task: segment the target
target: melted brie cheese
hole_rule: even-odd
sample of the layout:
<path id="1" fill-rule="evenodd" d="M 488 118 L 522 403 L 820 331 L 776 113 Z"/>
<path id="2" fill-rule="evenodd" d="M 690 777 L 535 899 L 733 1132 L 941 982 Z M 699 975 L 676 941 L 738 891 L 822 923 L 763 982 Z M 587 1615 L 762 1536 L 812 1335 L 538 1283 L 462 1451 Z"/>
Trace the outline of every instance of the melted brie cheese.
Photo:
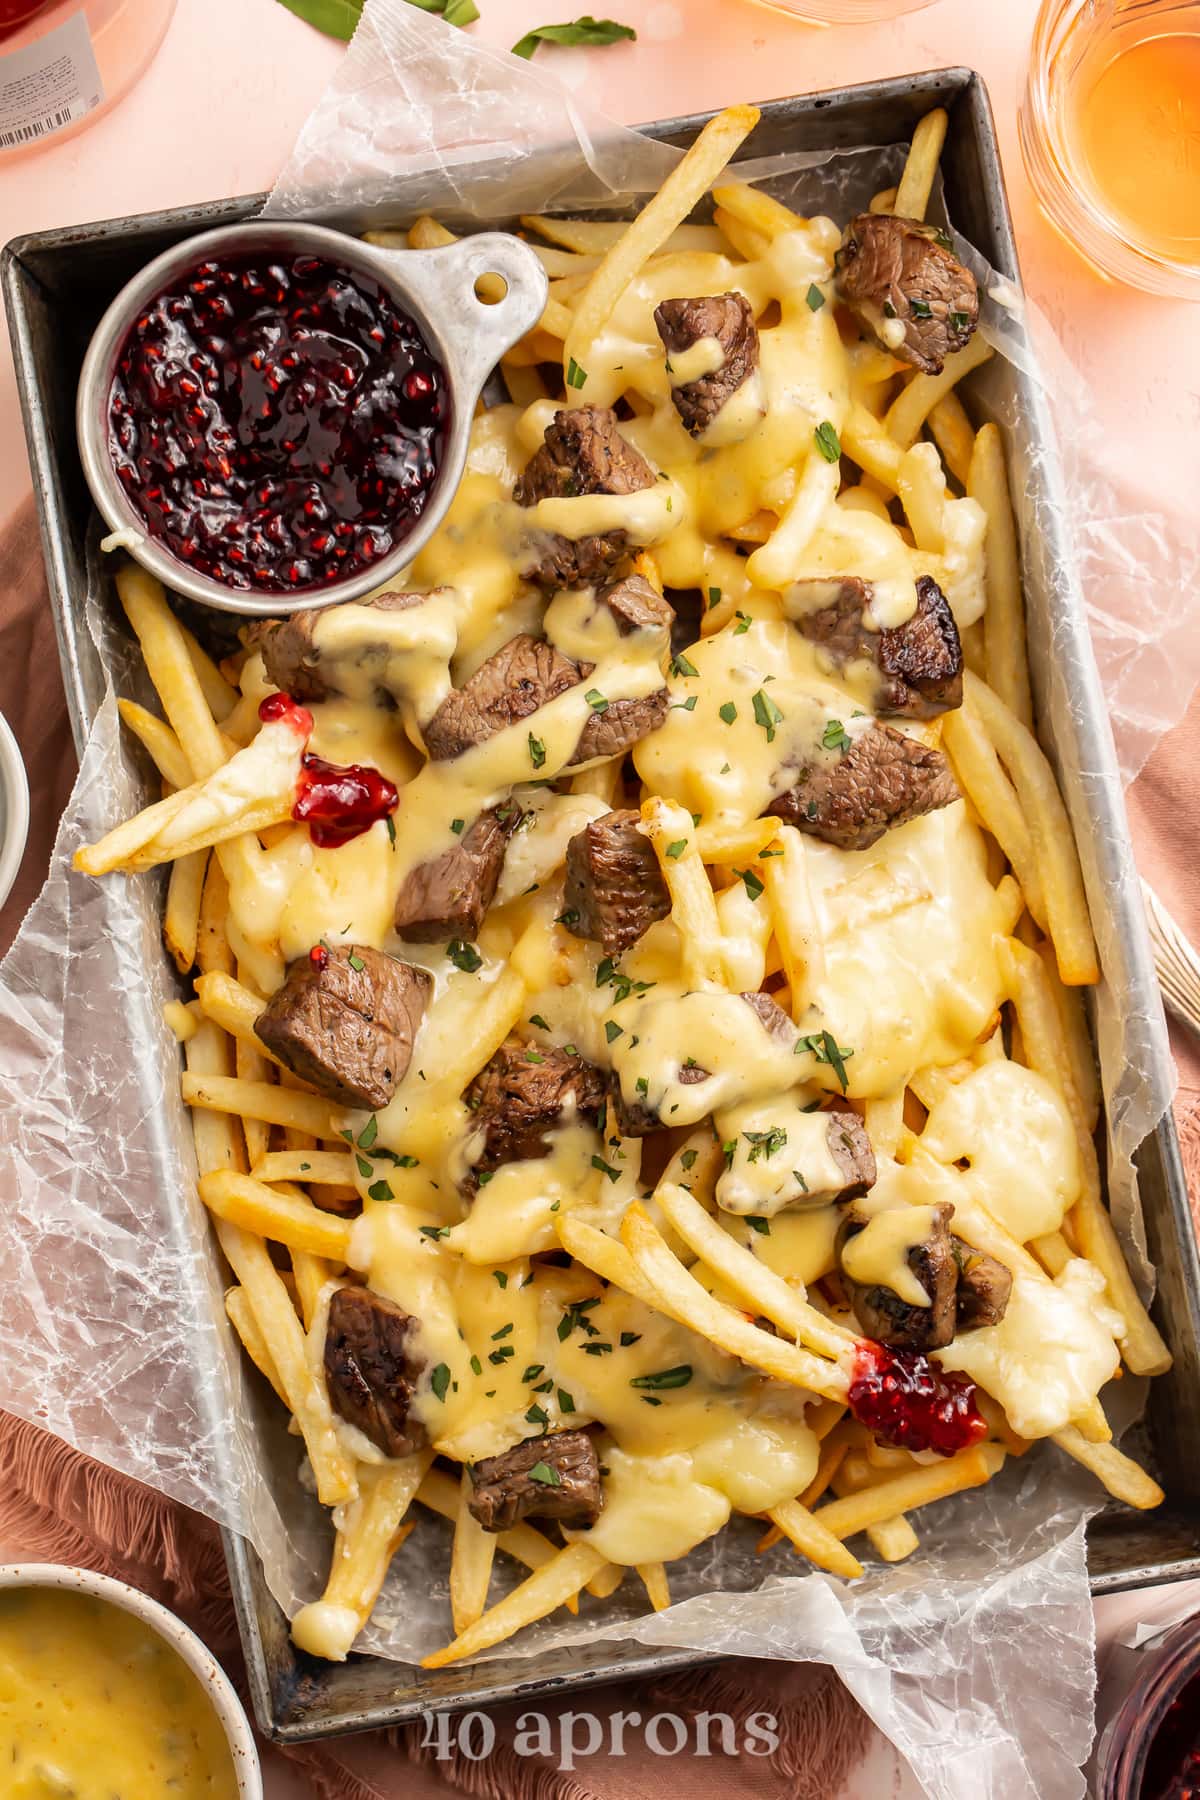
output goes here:
<path id="1" fill-rule="evenodd" d="M 968 1166 L 959 1177 L 965 1188 L 1020 1243 L 1057 1230 L 1079 1194 L 1080 1176 L 1076 1135 L 1064 1101 L 1043 1076 L 1009 1061 L 990 1061 L 957 1082 L 932 1109 L 921 1136 L 922 1147 L 946 1165 L 965 1160 Z"/>

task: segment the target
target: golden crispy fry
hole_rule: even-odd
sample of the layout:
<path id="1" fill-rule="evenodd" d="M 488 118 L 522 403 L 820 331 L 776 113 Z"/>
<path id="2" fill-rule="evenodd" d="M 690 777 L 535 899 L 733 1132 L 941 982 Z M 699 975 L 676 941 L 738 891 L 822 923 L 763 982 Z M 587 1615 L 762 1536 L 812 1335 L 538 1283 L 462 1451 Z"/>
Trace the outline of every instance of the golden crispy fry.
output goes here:
<path id="1" fill-rule="evenodd" d="M 637 1572 L 644 1585 L 653 1610 L 657 1612 L 666 1610 L 671 1604 L 668 1578 L 665 1566 L 660 1562 L 637 1565 Z"/>
<path id="2" fill-rule="evenodd" d="M 968 487 L 971 461 L 976 442 L 976 434 L 958 394 L 952 389 L 931 410 L 927 423 L 947 468 L 964 490 L 970 491 Z M 977 492 L 974 496 L 983 504 L 986 513 L 989 509 Z"/>
<path id="3" fill-rule="evenodd" d="M 642 820 L 656 851 L 671 900 L 672 916 L 682 939 L 684 978 L 690 988 L 723 985 L 725 976 L 720 925 L 714 895 L 697 846 L 696 831 L 690 814 L 671 801 L 655 798 L 643 803 Z"/>
<path id="4" fill-rule="evenodd" d="M 544 1617 L 579 1591 L 604 1564 L 606 1560 L 588 1544 L 578 1540 L 565 1547 L 551 1561 L 535 1572 L 452 1643 L 422 1660 L 422 1667 L 429 1669 L 440 1668 L 504 1641 L 526 1625 Z"/>
<path id="5" fill-rule="evenodd" d="M 984 616 L 985 658 L 989 685 L 1027 729 L 1033 730 L 1033 710 L 1026 647 L 1025 619 L 1018 540 L 1010 498 L 1003 446 L 997 426 L 985 423 L 976 436 L 966 479 L 966 490 L 982 507 L 988 519 L 985 568 L 987 604 Z"/>
<path id="6" fill-rule="evenodd" d="M 398 1462 L 360 1468 L 358 1496 L 346 1510 L 335 1542 L 328 1581 L 322 1599 L 301 1609 L 291 1623 L 293 1641 L 302 1649 L 331 1661 L 344 1661 L 356 1636 L 370 1615 L 392 1558 L 412 1527 L 402 1523 L 432 1458 L 432 1452 L 424 1451 Z"/>
<path id="7" fill-rule="evenodd" d="M 316 1208 L 312 1203 L 269 1188 L 249 1175 L 226 1171 L 201 1176 L 200 1189 L 201 1200 L 218 1216 L 295 1250 L 309 1251 L 312 1255 L 344 1263 L 348 1260 L 352 1225 L 344 1219 Z"/>
<path id="8" fill-rule="evenodd" d="M 773 533 L 748 559 L 745 572 L 757 587 L 777 590 L 790 580 L 823 516 L 836 497 L 840 480 L 840 464 L 828 462 L 814 447 L 807 459 L 793 496 Z"/>
<path id="9" fill-rule="evenodd" d="M 265 1339 L 261 1331 L 245 1290 L 238 1285 L 228 1289 L 225 1296 L 226 1312 L 251 1360 L 270 1384 L 280 1401 L 287 1407 L 288 1401 Z"/>
<path id="10" fill-rule="evenodd" d="M 558 1554 L 558 1547 L 545 1535 L 527 1522 L 522 1521 L 513 1527 L 495 1535 L 497 1549 L 532 1570 L 541 1568 Z M 458 1517 L 460 1487 L 449 1475 L 433 1466 L 423 1480 L 416 1497 L 421 1504 L 453 1523 Z M 564 1604 L 575 1614 L 578 1610 L 578 1598 L 572 1595 Z M 589 1585 L 588 1591 L 596 1591 Z"/>
<path id="11" fill-rule="evenodd" d="M 474 1490 L 469 1472 L 464 1468 L 461 1476 L 458 1508 L 456 1513 L 449 1584 L 454 1632 L 459 1635 L 475 1624 L 485 1611 L 496 1545 L 496 1535 L 485 1531 L 469 1510 L 469 1502 Z"/>
<path id="12" fill-rule="evenodd" d="M 200 1078 L 188 1073 L 182 1079 L 183 1098 L 192 1106 L 257 1118 L 276 1125 L 295 1125 L 316 1137 L 331 1138 L 336 1136 L 329 1102 L 316 1095 L 304 1093 L 269 1083 L 242 1081 L 235 1078 Z"/>
<path id="13" fill-rule="evenodd" d="M 211 714 L 217 722 L 222 722 L 231 714 L 240 697 L 237 691 L 188 629 L 180 625 L 180 631 L 191 663 Z"/>
<path id="14" fill-rule="evenodd" d="M 123 698 L 118 700 L 118 711 L 123 722 L 144 745 L 163 778 L 172 788 L 179 789 L 189 786 L 193 778 L 191 769 L 177 738 L 169 725 L 138 703 Z"/>
<path id="15" fill-rule="evenodd" d="M 306 1331 L 311 1328 L 325 1287 L 334 1277 L 334 1265 L 308 1251 L 293 1247 L 290 1252 L 294 1280 L 301 1318 Z"/>
<path id="16" fill-rule="evenodd" d="M 1017 793 L 1003 768 L 981 719 L 973 709 L 965 707 L 946 714 L 943 721 L 943 743 L 953 763 L 957 778 L 987 830 L 991 832 L 1010 863 L 1032 916 L 1042 925 L 1046 919 L 1046 905 L 1041 876 L 1027 822 Z"/>
<path id="17" fill-rule="evenodd" d="M 627 232 L 630 226 L 626 222 L 559 218 L 542 215 L 527 215 L 520 219 L 522 227 L 539 235 L 555 245 L 599 261 Z M 661 253 L 693 252 L 718 254 L 723 248 L 719 233 L 711 226 L 681 224 L 656 249 Z"/>
<path id="18" fill-rule="evenodd" d="M 679 227 L 759 120 L 758 110 L 750 105 L 731 106 L 710 120 L 654 196 L 604 254 L 579 301 L 564 346 L 564 364 L 586 371 L 588 347 L 605 325 L 615 306 L 648 258 L 662 248 L 669 235 Z M 580 397 L 586 399 L 586 372 Z"/>
<path id="19" fill-rule="evenodd" d="M 829 1529 L 820 1522 L 820 1515 L 814 1515 L 796 1500 L 783 1502 L 769 1509 L 767 1515 L 799 1552 L 816 1566 L 851 1579 L 863 1575 L 862 1566 Z"/>
<path id="20" fill-rule="evenodd" d="M 195 965 L 202 892 L 209 855 L 205 849 L 176 861 L 171 870 L 163 926 L 166 946 L 180 972 L 186 973 Z"/>
<path id="21" fill-rule="evenodd" d="M 981 335 L 976 333 L 965 347 L 948 355 L 941 373 L 937 375 L 914 374 L 891 407 L 885 419 L 886 430 L 897 445 L 906 450 L 914 443 L 933 408 L 966 375 L 990 359 L 994 352 Z"/>
<path id="22" fill-rule="evenodd" d="M 893 210 L 898 217 L 920 220 L 924 219 L 948 124 L 948 115 L 944 109 L 937 108 L 925 115 L 915 128 L 904 170 L 897 188 Z"/>
<path id="23" fill-rule="evenodd" d="M 1163 1490 L 1135 1462 L 1110 1443 L 1088 1442 L 1073 1425 L 1053 1434 L 1053 1440 L 1063 1451 L 1092 1472 L 1114 1497 L 1140 1510 L 1152 1509 L 1160 1504 L 1164 1498 Z"/>
<path id="24" fill-rule="evenodd" d="M 986 1483 L 1003 1463 L 1005 1453 L 999 1445 L 985 1444 L 961 1453 L 938 1464 L 926 1466 L 833 1501 L 817 1509 L 812 1518 L 838 1539 L 848 1538 L 874 1524 L 878 1524 L 965 1489 Z"/>
<path id="25" fill-rule="evenodd" d="M 770 249 L 770 241 L 765 234 L 719 205 L 714 209 L 714 222 L 723 236 L 736 253 L 748 261 L 759 260 Z"/>
<path id="26" fill-rule="evenodd" d="M 271 1184 L 286 1182 L 315 1185 L 354 1186 L 355 1161 L 352 1155 L 314 1149 L 269 1152 L 250 1169 L 256 1181 Z"/>

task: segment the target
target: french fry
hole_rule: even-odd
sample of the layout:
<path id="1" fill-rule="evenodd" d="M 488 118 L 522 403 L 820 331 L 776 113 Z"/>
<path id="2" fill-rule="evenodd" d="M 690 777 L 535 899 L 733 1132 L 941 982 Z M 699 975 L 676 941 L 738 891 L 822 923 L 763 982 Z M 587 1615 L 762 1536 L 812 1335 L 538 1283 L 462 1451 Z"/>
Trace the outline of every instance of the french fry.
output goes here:
<path id="1" fill-rule="evenodd" d="M 868 475 L 878 481 L 889 494 L 896 494 L 903 449 L 876 418 L 860 402 L 852 404 L 839 433 L 843 452 Z"/>
<path id="2" fill-rule="evenodd" d="M 332 1264 L 306 1251 L 292 1247 L 290 1252 L 292 1269 L 301 1316 L 306 1332 L 310 1329 L 317 1313 L 323 1291 L 333 1277 L 334 1272 Z"/>
<path id="3" fill-rule="evenodd" d="M 1012 868 L 1033 918 L 1041 925 L 1046 924 L 1046 904 L 1041 875 L 1028 825 L 1016 792 L 976 711 L 965 707 L 946 714 L 943 719 L 943 741 L 960 783 L 986 828 L 993 835 Z"/>
<path id="4" fill-rule="evenodd" d="M 655 1191 L 654 1198 L 675 1231 L 748 1308 L 769 1319 L 805 1346 L 849 1369 L 856 1341 L 854 1335 L 824 1318 L 803 1298 L 803 1289 L 784 1280 L 722 1228 L 691 1193 L 666 1178 Z"/>
<path id="5" fill-rule="evenodd" d="M 190 654 L 185 633 L 167 606 L 161 583 L 131 561 L 121 566 L 115 578 L 118 594 L 127 617 L 138 638 L 147 671 L 162 702 L 170 726 L 189 765 L 192 779 L 198 780 L 220 768 L 227 758 L 221 734 L 206 700 Z"/>
<path id="6" fill-rule="evenodd" d="M 218 972 L 232 975 L 236 963 L 227 932 L 229 893 L 227 880 L 218 855 L 209 858 L 201 900 L 199 920 L 196 962 L 202 973 Z"/>
<path id="7" fill-rule="evenodd" d="M 422 1668 L 436 1669 L 464 1659 L 505 1640 L 524 1627 L 546 1616 L 578 1592 L 607 1561 L 586 1542 L 578 1541 L 565 1546 L 551 1561 L 535 1572 L 450 1644 L 422 1660 Z"/>
<path id="8" fill-rule="evenodd" d="M 789 990 L 789 1010 L 796 1019 L 806 1005 L 810 981 L 820 980 L 824 970 L 823 942 L 810 889 L 808 870 L 808 849 L 803 835 L 793 827 L 783 827 L 778 830 L 775 847 L 783 853 L 762 862 L 762 875 L 772 916 L 773 928 Z"/>
<path id="9" fill-rule="evenodd" d="M 505 1531 L 495 1534 L 496 1548 L 531 1570 L 539 1569 L 557 1555 L 559 1547 L 536 1528 L 523 1521 Z M 433 1466 L 424 1478 L 417 1493 L 418 1502 L 452 1523 L 458 1519 L 460 1488 L 449 1475 Z M 572 1595 L 565 1603 L 569 1611 L 578 1612 L 578 1598 Z"/>
<path id="10" fill-rule="evenodd" d="M 496 1536 L 486 1531 L 470 1512 L 469 1502 L 475 1488 L 469 1473 L 464 1467 L 461 1478 L 459 1500 L 455 1522 L 449 1583 L 453 1625 L 456 1635 L 460 1635 L 476 1622 L 485 1612 L 496 1545 Z"/>
<path id="11" fill-rule="evenodd" d="M 828 1397 L 845 1399 L 849 1379 L 844 1368 L 768 1334 L 744 1319 L 742 1315 L 713 1298 L 676 1259 L 639 1202 L 633 1202 L 627 1210 L 621 1226 L 621 1240 L 640 1272 L 661 1298 L 658 1303 L 720 1349 L 778 1379 Z"/>
<path id="12" fill-rule="evenodd" d="M 209 855 L 204 849 L 174 862 L 169 880 L 163 930 L 166 946 L 180 972 L 186 973 L 195 965 L 202 892 Z"/>
<path id="13" fill-rule="evenodd" d="M 288 1401 L 267 1344 L 245 1292 L 240 1286 L 234 1286 L 227 1290 L 225 1297 L 225 1310 L 251 1360 L 272 1387 L 280 1401 L 287 1407 Z"/>
<path id="14" fill-rule="evenodd" d="M 945 477 L 936 448 L 925 442 L 918 442 L 906 451 L 901 461 L 898 478 L 898 493 L 910 525 L 917 549 L 941 555 L 945 546 L 943 515 L 946 499 Z"/>
<path id="15" fill-rule="evenodd" d="M 542 215 L 525 215 L 519 220 L 522 227 L 539 235 L 555 245 L 588 257 L 602 258 L 629 230 L 628 222 L 558 218 Z M 656 246 L 656 251 L 667 253 L 685 252 L 718 253 L 722 250 L 720 234 L 711 226 L 681 224 Z"/>
<path id="16" fill-rule="evenodd" d="M 572 362 L 585 376 L 581 387 L 586 395 L 587 350 L 607 322 L 616 304 L 645 263 L 683 222 L 754 127 L 760 116 L 757 108 L 743 105 L 727 108 L 708 123 L 647 205 L 606 251 L 579 300 L 564 346 L 563 362 L 569 373 Z"/>
<path id="17" fill-rule="evenodd" d="M 902 1561 L 918 1549 L 920 1540 L 906 1515 L 900 1514 L 894 1518 L 882 1521 L 867 1527 L 866 1534 L 870 1543 L 882 1560 L 890 1563 Z"/>
<path id="18" fill-rule="evenodd" d="M 779 820 L 766 818 L 735 826 L 703 825 L 695 829 L 695 841 L 702 862 L 707 865 L 726 865 L 754 862 L 778 836 L 780 829 Z"/>
<path id="19" fill-rule="evenodd" d="M 764 234 L 719 205 L 714 211 L 714 221 L 721 234 L 738 254 L 747 261 L 757 261 L 767 254 L 771 242 Z"/>
<path id="20" fill-rule="evenodd" d="M 232 712 L 240 697 L 236 690 L 189 630 L 181 625 L 180 629 L 188 656 L 212 716 L 219 723 L 225 720 Z"/>
<path id="21" fill-rule="evenodd" d="M 268 1184 L 287 1182 L 315 1185 L 337 1185 L 354 1187 L 355 1162 L 353 1156 L 334 1151 L 306 1149 L 269 1152 L 251 1167 L 251 1174 L 258 1181 Z"/>
<path id="22" fill-rule="evenodd" d="M 1158 1506 L 1164 1499 L 1163 1491 L 1138 1464 L 1110 1443 L 1089 1442 L 1073 1425 L 1051 1435 L 1054 1442 L 1069 1456 L 1093 1473 L 1114 1497 L 1139 1510 L 1147 1510 Z"/>
<path id="23" fill-rule="evenodd" d="M 123 722 L 145 747 L 163 778 L 172 788 L 179 789 L 189 786 L 193 778 L 191 768 L 175 735 L 170 726 L 138 703 L 123 698 L 118 700 L 118 711 Z"/>
<path id="24" fill-rule="evenodd" d="M 546 384 L 536 366 L 515 364 L 507 357 L 501 360 L 501 371 L 512 402 L 523 408 L 549 397 Z"/>
<path id="25" fill-rule="evenodd" d="M 231 1171 L 219 1171 L 201 1177 L 199 1194 L 207 1207 L 217 1216 L 295 1250 L 307 1251 L 315 1256 L 343 1263 L 348 1262 L 352 1226 L 349 1222 L 316 1208 L 312 1203 L 267 1187 L 252 1177 Z"/>
<path id="26" fill-rule="evenodd" d="M 895 186 L 879 192 L 872 197 L 869 203 L 868 210 L 872 213 L 891 213 L 895 211 L 896 201 L 898 190 Z"/>
<path id="27" fill-rule="evenodd" d="M 201 974 L 196 983 L 196 995 L 205 1014 L 234 1037 L 251 1045 L 264 1059 L 277 1066 L 280 1061 L 257 1036 L 255 1027 L 266 1006 L 266 1002 L 223 970 Z"/>
<path id="28" fill-rule="evenodd" d="M 758 588 L 778 589 L 794 578 L 794 572 L 823 517 L 836 498 L 840 479 L 840 468 L 838 462 L 830 463 L 814 446 L 806 461 L 794 494 L 772 535 L 746 561 L 746 574 Z"/>
<path id="29" fill-rule="evenodd" d="M 735 181 L 713 186 L 713 200 L 718 207 L 757 231 L 770 242 L 780 235 L 794 231 L 811 232 L 811 224 L 767 192 L 744 182 Z"/>
<path id="30" fill-rule="evenodd" d="M 403 1522 L 431 1460 L 433 1452 L 423 1451 L 397 1462 L 361 1467 L 358 1495 L 348 1507 L 336 1538 L 328 1580 L 321 1600 L 301 1608 L 291 1623 L 291 1638 L 302 1649 L 331 1661 L 344 1661 L 373 1608 L 394 1553 L 407 1534 Z"/>
<path id="31" fill-rule="evenodd" d="M 1033 1238 L 1030 1242 L 1030 1247 L 1051 1278 L 1055 1278 L 1072 1258 L 1074 1254 L 1060 1230 Z"/>
<path id="32" fill-rule="evenodd" d="M 920 220 L 924 219 L 948 124 L 948 115 L 943 108 L 935 108 L 922 118 L 914 130 L 907 159 L 897 190 L 893 210 L 898 217 Z"/>
<path id="33" fill-rule="evenodd" d="M 878 1524 L 965 1489 L 985 1484 L 1001 1467 L 1006 1452 L 999 1445 L 987 1444 L 969 1449 L 936 1465 L 926 1466 L 825 1504 L 812 1515 L 815 1522 L 839 1540 L 848 1538 L 874 1524 Z"/>
<path id="34" fill-rule="evenodd" d="M 1060 979 L 1052 944 L 1038 945 L 1038 953 L 1046 970 L 1049 987 L 1057 1010 L 1073 1086 L 1080 1101 L 1086 1126 L 1094 1132 L 1099 1119 L 1101 1099 L 1096 1056 L 1086 1016 L 1083 990 L 1078 987 L 1067 987 Z"/>
<path id="35" fill-rule="evenodd" d="M 966 375 L 990 359 L 994 352 L 978 332 L 965 347 L 948 355 L 941 373 L 937 375 L 917 374 L 912 377 L 891 406 L 885 420 L 886 429 L 893 441 L 905 450 L 913 445 L 933 408 Z"/>
<path id="36" fill-rule="evenodd" d="M 667 1610 L 671 1604 L 669 1584 L 666 1569 L 662 1562 L 637 1564 L 637 1572 L 645 1588 L 653 1610 L 657 1612 Z"/>
<path id="37" fill-rule="evenodd" d="M 188 1072 L 182 1079 L 183 1097 L 191 1106 L 256 1118 L 280 1126 L 295 1125 L 316 1137 L 329 1138 L 336 1136 L 329 1102 L 320 1097 L 266 1082 L 241 1081 L 234 1077 L 197 1077 Z"/>
<path id="38" fill-rule="evenodd" d="M 656 798 L 644 802 L 641 819 L 656 851 L 671 900 L 672 917 L 681 935 L 684 980 L 689 988 L 723 986 L 725 975 L 720 926 L 714 895 L 697 846 L 695 828 L 690 814 L 674 802 Z"/>
<path id="39" fill-rule="evenodd" d="M 1098 1398 L 1094 1398 L 1089 1404 L 1072 1418 L 1071 1424 L 1089 1443 L 1106 1443 L 1111 1441 L 1112 1432 Z"/>
<path id="40" fill-rule="evenodd" d="M 769 1509 L 767 1515 L 797 1550 L 816 1566 L 854 1580 L 863 1574 L 863 1567 L 821 1520 L 821 1514 L 813 1515 L 799 1502 L 792 1499 Z"/>
<path id="41" fill-rule="evenodd" d="M 238 1079 L 256 1082 L 270 1080 L 272 1066 L 263 1047 L 250 1039 L 234 1037 L 235 1073 Z M 246 1142 L 248 1160 L 252 1168 L 269 1154 L 271 1128 L 265 1121 L 243 1117 L 242 1124 Z"/>
<path id="42" fill-rule="evenodd" d="M 825 1492 L 848 1449 L 847 1442 L 834 1440 L 822 1444 L 817 1468 L 812 1480 L 797 1499 L 801 1508 L 810 1509 Z M 763 1554 L 783 1540 L 785 1534 L 779 1525 L 772 1524 L 756 1545 L 756 1554 Z"/>
<path id="43" fill-rule="evenodd" d="M 927 423 L 947 468 L 964 490 L 969 492 L 970 465 L 976 442 L 976 434 L 964 407 L 956 392 L 952 389 L 931 409 Z M 975 493 L 986 512 L 990 513 L 980 494 Z"/>
<path id="44" fill-rule="evenodd" d="M 987 679 L 991 688 L 1028 731 L 1033 729 L 1033 708 L 1026 648 L 1025 616 L 1019 549 L 1002 443 L 998 428 L 989 422 L 981 427 L 973 444 L 965 490 L 983 507 L 987 520 L 985 575 L 987 602 L 983 620 Z"/>

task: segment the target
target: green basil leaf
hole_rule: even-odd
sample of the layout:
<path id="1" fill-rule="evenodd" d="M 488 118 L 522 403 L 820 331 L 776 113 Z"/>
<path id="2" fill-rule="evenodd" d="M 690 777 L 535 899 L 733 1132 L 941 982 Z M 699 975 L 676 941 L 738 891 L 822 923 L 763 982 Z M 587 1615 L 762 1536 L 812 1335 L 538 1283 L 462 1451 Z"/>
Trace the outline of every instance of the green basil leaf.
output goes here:
<path id="1" fill-rule="evenodd" d="M 343 41 L 349 41 L 360 20 L 364 0 L 278 0 L 291 12 L 318 30 Z"/>
<path id="2" fill-rule="evenodd" d="M 598 20 L 589 15 L 584 15 L 572 22 L 536 27 L 525 34 L 512 48 L 512 54 L 528 59 L 532 57 L 541 42 L 596 47 L 607 46 L 622 40 L 636 40 L 637 34 L 633 28 L 612 20 Z"/>

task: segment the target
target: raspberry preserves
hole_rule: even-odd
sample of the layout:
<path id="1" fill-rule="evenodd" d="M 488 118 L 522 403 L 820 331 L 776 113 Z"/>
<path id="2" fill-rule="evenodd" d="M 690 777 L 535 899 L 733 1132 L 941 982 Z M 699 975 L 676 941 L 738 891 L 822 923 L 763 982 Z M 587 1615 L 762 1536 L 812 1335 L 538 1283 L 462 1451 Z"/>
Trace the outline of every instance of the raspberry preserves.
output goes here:
<path id="1" fill-rule="evenodd" d="M 872 1340 L 862 1340 L 858 1345 L 848 1398 L 851 1412 L 881 1440 L 912 1452 L 931 1450 L 949 1457 L 983 1439 L 988 1425 L 975 1406 L 976 1385 L 960 1373 L 945 1373 L 920 1352 L 893 1349 Z"/>

